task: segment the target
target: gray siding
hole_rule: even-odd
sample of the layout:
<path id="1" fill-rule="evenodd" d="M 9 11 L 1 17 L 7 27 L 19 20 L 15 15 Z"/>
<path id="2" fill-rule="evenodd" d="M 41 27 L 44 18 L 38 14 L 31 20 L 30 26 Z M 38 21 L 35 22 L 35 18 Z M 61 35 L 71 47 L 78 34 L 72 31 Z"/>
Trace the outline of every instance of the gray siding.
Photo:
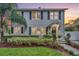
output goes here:
<path id="1" fill-rule="evenodd" d="M 63 41 L 64 39 L 64 33 L 65 35 L 64 30 L 64 19 L 65 15 L 64 17 L 64 11 L 62 11 L 61 14 L 61 21 L 60 19 L 61 25 L 60 23 L 61 27 L 60 29 L 62 36 L 61 40 Z"/>
<path id="2" fill-rule="evenodd" d="M 60 31 L 62 34 L 62 40 L 64 37 L 64 11 L 61 11 L 61 18 L 57 20 L 56 19 L 50 20 L 52 19 L 48 20 L 48 12 L 47 11 L 43 11 L 43 19 L 41 20 L 42 19 L 36 20 L 30 20 L 30 12 L 28 11 L 22 11 L 24 12 L 23 15 L 26 20 L 27 24 L 27 27 L 24 32 L 24 35 L 29 35 L 29 27 L 44 27 L 45 28 L 52 24 L 57 23 L 59 23 L 61 26 Z M 13 26 L 14 26 L 14 25 L 13 24 Z"/>
<path id="3" fill-rule="evenodd" d="M 48 20 L 48 12 L 47 11 L 43 11 L 43 20 L 39 19 L 40 20 L 31 20 L 29 19 L 30 17 L 29 13 L 30 15 L 29 11 L 25 11 L 24 13 L 24 17 L 26 20 L 27 24 L 27 28 L 25 32 L 26 35 L 30 34 L 29 33 L 29 27 L 46 27 L 51 24 L 54 23 L 60 23 L 62 27 L 61 28 L 60 30 L 62 31 L 60 32 L 64 32 L 63 28 L 64 30 L 64 11 L 61 11 L 61 20 L 57 19 L 59 20 L 52 19 L 54 20 Z M 64 33 L 62 33 L 62 34 L 63 34 Z"/>
<path id="4" fill-rule="evenodd" d="M 24 14 L 23 14 L 25 19 L 26 19 L 27 24 L 27 28 L 25 32 L 23 33 L 26 35 L 30 34 L 29 33 L 29 26 L 30 20 L 29 19 L 30 15 L 29 17 L 29 12 L 24 12 Z"/>
<path id="5" fill-rule="evenodd" d="M 48 20 L 48 13 L 47 12 L 43 12 L 43 20 L 39 19 L 40 20 L 32 20 L 34 19 L 31 20 L 29 19 L 30 15 L 29 17 L 29 12 L 24 12 L 24 18 L 26 19 L 27 25 L 28 26 L 34 27 L 35 26 L 42 27 L 40 26 L 45 27 L 46 27 L 51 24 L 54 23 L 62 23 L 64 21 L 62 20 L 58 20 L 60 19 L 56 20 L 56 19 L 50 20 L 52 19 Z M 60 18 L 62 19 L 62 17 Z"/>

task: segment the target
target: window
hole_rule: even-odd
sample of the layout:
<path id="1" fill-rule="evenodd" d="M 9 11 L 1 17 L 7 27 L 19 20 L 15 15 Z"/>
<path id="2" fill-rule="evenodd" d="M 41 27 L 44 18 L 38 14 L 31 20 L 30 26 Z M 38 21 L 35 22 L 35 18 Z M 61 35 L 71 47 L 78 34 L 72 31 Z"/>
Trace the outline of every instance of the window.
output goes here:
<path id="1" fill-rule="evenodd" d="M 41 12 L 39 11 L 32 11 L 32 19 L 36 20 L 41 19 Z"/>
<path id="2" fill-rule="evenodd" d="M 54 19 L 54 12 L 50 12 L 50 19 Z"/>
<path id="3" fill-rule="evenodd" d="M 33 35 L 36 34 L 36 28 L 34 26 L 32 29 L 32 33 Z"/>
<path id="4" fill-rule="evenodd" d="M 59 12 L 55 11 L 54 14 L 54 19 L 59 19 Z"/>
<path id="5" fill-rule="evenodd" d="M 32 30 L 32 35 L 45 35 L 46 33 L 46 29 L 41 27 L 42 28 L 33 27 Z"/>
<path id="6" fill-rule="evenodd" d="M 22 12 L 21 11 L 17 11 L 17 14 L 21 16 L 22 16 Z"/>
<path id="7" fill-rule="evenodd" d="M 51 11 L 49 15 L 50 15 L 50 19 L 59 19 L 59 12 L 57 11 Z"/>
<path id="8" fill-rule="evenodd" d="M 41 30 L 43 35 L 47 34 L 46 33 L 46 28 L 43 28 L 42 26 Z"/>
<path id="9" fill-rule="evenodd" d="M 14 33 L 21 33 L 21 27 L 16 26 L 15 28 L 14 26 Z"/>

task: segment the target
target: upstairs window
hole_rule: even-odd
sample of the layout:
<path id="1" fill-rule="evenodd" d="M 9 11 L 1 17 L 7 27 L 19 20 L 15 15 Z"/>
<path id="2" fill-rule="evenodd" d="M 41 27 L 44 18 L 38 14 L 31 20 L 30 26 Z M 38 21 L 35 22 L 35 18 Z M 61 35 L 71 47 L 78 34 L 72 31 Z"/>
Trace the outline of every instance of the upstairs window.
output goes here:
<path id="1" fill-rule="evenodd" d="M 59 12 L 55 11 L 57 12 L 54 12 L 54 19 L 59 19 Z"/>
<path id="2" fill-rule="evenodd" d="M 54 12 L 50 12 L 50 19 L 54 19 Z"/>
<path id="3" fill-rule="evenodd" d="M 41 19 L 41 12 L 39 11 L 32 11 L 32 18 L 33 20 L 37 20 Z"/>
<path id="4" fill-rule="evenodd" d="M 50 19 L 59 19 L 59 12 L 57 11 L 51 11 L 49 15 L 50 15 Z"/>

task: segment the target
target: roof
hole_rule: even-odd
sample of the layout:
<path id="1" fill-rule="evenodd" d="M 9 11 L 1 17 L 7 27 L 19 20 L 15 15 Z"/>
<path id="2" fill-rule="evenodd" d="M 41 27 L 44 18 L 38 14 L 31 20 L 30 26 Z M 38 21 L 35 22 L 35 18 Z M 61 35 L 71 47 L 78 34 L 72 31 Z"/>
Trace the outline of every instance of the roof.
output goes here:
<path id="1" fill-rule="evenodd" d="M 51 10 L 56 10 L 54 11 L 61 10 L 68 10 L 68 8 L 42 8 L 38 7 L 40 8 L 30 8 L 22 9 L 18 9 L 16 10 L 22 11 L 26 11 L 37 10 L 37 11 L 42 10 L 46 11 Z"/>

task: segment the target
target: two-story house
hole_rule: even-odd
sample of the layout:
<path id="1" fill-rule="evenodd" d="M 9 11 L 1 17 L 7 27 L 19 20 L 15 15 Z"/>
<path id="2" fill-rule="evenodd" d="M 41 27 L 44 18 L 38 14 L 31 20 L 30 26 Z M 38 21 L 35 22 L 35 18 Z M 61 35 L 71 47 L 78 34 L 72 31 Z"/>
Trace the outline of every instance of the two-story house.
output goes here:
<path id="1" fill-rule="evenodd" d="M 64 19 L 65 15 L 64 17 L 65 13 L 64 13 L 66 9 L 67 11 L 67 8 L 44 8 L 38 7 L 40 8 L 31 8 L 27 9 L 29 8 L 21 9 L 17 9 L 18 13 L 19 14 L 23 16 L 26 20 L 27 26 L 27 28 L 26 28 L 22 25 L 19 24 L 19 25 L 15 23 L 15 24 L 12 25 L 12 34 L 18 34 L 31 35 L 44 35 L 51 34 L 52 29 L 55 28 L 56 29 L 56 33 L 60 32 L 63 38 L 64 36 Z"/>

